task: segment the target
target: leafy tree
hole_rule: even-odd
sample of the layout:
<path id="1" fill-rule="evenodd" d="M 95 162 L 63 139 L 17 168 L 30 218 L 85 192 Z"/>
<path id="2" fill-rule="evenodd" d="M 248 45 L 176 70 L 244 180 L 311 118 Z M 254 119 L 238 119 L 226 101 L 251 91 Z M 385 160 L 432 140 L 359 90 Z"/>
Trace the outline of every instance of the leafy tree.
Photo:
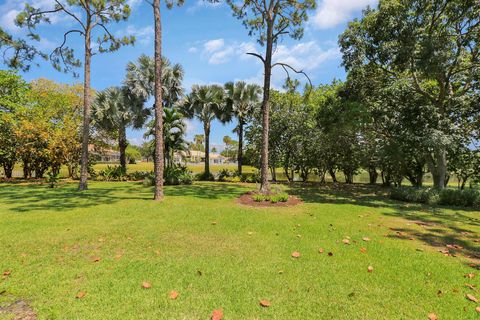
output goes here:
<path id="1" fill-rule="evenodd" d="M 98 53 L 111 52 L 118 50 L 121 46 L 134 43 L 134 37 L 116 38 L 107 27 L 108 23 L 127 20 L 130 14 L 130 9 L 125 0 L 70 0 L 66 2 L 55 0 L 53 7 L 46 10 L 35 8 L 27 3 L 23 12 L 18 15 L 16 21 L 18 26 L 28 28 L 28 37 L 39 41 L 40 37 L 35 29 L 41 23 L 50 23 L 50 17 L 55 17 L 61 15 L 75 19 L 76 26 L 64 31 L 62 43 L 48 56 L 56 70 L 71 71 L 73 67 L 79 67 L 82 63 L 74 56 L 74 50 L 67 45 L 67 41 L 72 34 L 77 34 L 83 38 L 85 50 L 84 57 L 84 102 L 82 145 L 81 168 L 79 190 L 87 190 L 88 164 L 88 153 L 91 99 L 90 92 L 90 73 L 92 56 Z M 96 41 L 96 46 L 92 46 L 92 34 L 99 29 L 100 34 Z"/>
<path id="2" fill-rule="evenodd" d="M 11 178 L 14 166 L 18 159 L 18 141 L 14 133 L 14 129 L 16 125 L 17 118 L 15 116 L 19 109 L 23 107 L 28 101 L 28 96 L 29 86 L 20 76 L 15 73 L 10 71 L 0 70 L 0 165 L 3 166 L 5 175 L 7 178 Z"/>
<path id="3" fill-rule="evenodd" d="M 221 153 L 222 156 L 229 158 L 235 158 L 236 154 L 237 156 L 237 151 L 234 149 L 238 149 L 238 146 L 239 142 L 234 140 L 229 136 L 224 136 L 223 138 L 223 142 L 225 146 L 225 148 Z M 215 151 L 214 151 L 212 148 L 212 152 L 217 152 Z"/>
<path id="4" fill-rule="evenodd" d="M 205 175 L 210 176 L 209 164 L 210 140 L 211 123 L 215 118 L 224 123 L 230 121 L 231 114 L 225 110 L 224 97 L 224 91 L 222 87 L 217 85 L 193 85 L 191 93 L 185 97 L 185 99 L 179 103 L 179 107 L 182 113 L 187 117 L 191 119 L 195 117 L 203 123 L 205 140 Z"/>
<path id="5" fill-rule="evenodd" d="M 264 66 L 264 77 L 262 111 L 262 127 L 261 178 L 260 192 L 269 192 L 268 177 L 269 123 L 269 107 L 271 75 L 272 69 L 276 66 L 281 66 L 288 73 L 288 69 L 292 70 L 297 73 L 303 73 L 302 71 L 298 71 L 287 64 L 280 62 L 272 63 L 273 47 L 283 36 L 287 35 L 294 39 L 300 39 L 303 35 L 302 23 L 308 19 L 308 10 L 314 9 L 316 5 L 315 0 L 271 0 L 267 1 L 261 0 L 256 0 L 240 2 L 232 0 L 227 0 L 227 2 L 232 9 L 233 15 L 242 21 L 244 26 L 249 30 L 249 35 L 256 35 L 259 43 L 265 47 L 265 56 L 255 53 L 247 53 L 260 59 Z"/>
<path id="6" fill-rule="evenodd" d="M 205 150 L 204 142 L 205 140 L 205 136 L 201 134 L 196 134 L 194 137 L 193 142 L 191 146 L 191 149 L 196 151 L 200 151 L 204 152 Z"/>
<path id="7" fill-rule="evenodd" d="M 456 130 L 472 118 L 473 106 L 472 101 L 478 85 L 479 57 L 478 43 L 480 2 L 472 0 L 437 0 L 433 1 L 413 0 L 400 1 L 394 0 L 382 0 L 377 9 L 367 9 L 360 20 L 354 20 L 340 38 L 340 43 L 345 67 L 351 72 L 368 66 L 379 69 L 391 78 L 402 78 L 407 82 L 411 90 L 422 96 L 428 103 L 432 117 L 428 123 L 429 133 L 423 138 L 430 151 L 425 155 L 434 180 L 434 186 L 439 189 L 444 188 L 447 175 L 447 165 L 448 149 L 455 143 L 451 138 L 458 134 L 465 134 Z"/>
<path id="8" fill-rule="evenodd" d="M 240 175 L 242 172 L 243 148 L 243 134 L 245 125 L 249 118 L 253 115 L 253 111 L 259 106 L 261 92 L 261 88 L 257 85 L 253 84 L 246 84 L 243 80 L 235 83 L 231 82 L 225 84 L 226 96 L 227 103 L 232 111 L 234 116 L 237 118 L 238 124 L 235 129 L 238 135 L 238 150 L 237 155 L 238 171 Z"/>
<path id="9" fill-rule="evenodd" d="M 126 170 L 126 164 L 127 160 L 126 153 L 126 149 L 128 145 L 126 134 L 126 128 L 132 126 L 137 129 L 142 127 L 150 113 L 149 110 L 144 108 L 144 99 L 135 95 L 126 87 L 112 87 L 98 93 L 92 106 L 92 113 L 95 126 L 103 129 L 109 132 L 115 132 L 118 139 L 118 143 L 120 155 L 120 166 Z"/>
<path id="10" fill-rule="evenodd" d="M 155 146 L 154 151 L 155 185 L 154 200 L 162 200 L 163 196 L 164 156 L 163 118 L 158 115 L 164 113 L 164 107 L 171 108 L 183 95 L 182 83 L 184 75 L 184 71 L 180 64 L 171 65 L 170 61 L 163 57 L 159 62 L 157 56 L 161 51 L 161 29 L 159 32 L 160 24 L 160 9 L 156 7 L 158 5 L 156 0 L 154 10 L 155 14 L 156 35 L 155 42 L 155 58 L 153 59 L 145 55 L 140 56 L 136 63 L 130 61 L 127 66 L 127 74 L 124 83 L 134 94 L 147 99 L 153 96 L 155 100 L 153 108 L 154 114 L 155 127 L 154 132 L 155 138 L 154 142 Z M 162 154 L 157 156 L 158 152 Z"/>
<path id="11" fill-rule="evenodd" d="M 140 151 L 140 147 L 137 147 L 139 146 L 129 144 L 126 149 L 125 152 L 126 157 L 128 161 L 130 164 L 134 164 L 142 158 L 142 155 Z"/>

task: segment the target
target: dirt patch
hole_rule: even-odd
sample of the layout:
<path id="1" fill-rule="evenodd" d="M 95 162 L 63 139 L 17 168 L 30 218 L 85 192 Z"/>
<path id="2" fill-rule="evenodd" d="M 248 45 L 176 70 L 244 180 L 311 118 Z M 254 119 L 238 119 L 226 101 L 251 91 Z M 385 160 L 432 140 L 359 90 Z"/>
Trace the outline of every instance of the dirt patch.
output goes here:
<path id="1" fill-rule="evenodd" d="M 23 300 L 18 300 L 5 307 L 0 306 L 0 314 L 4 314 L 11 315 L 13 316 L 12 320 L 35 320 L 37 319 L 37 315 L 35 311 L 31 308 L 27 302 Z"/>
<path id="2" fill-rule="evenodd" d="M 254 193 L 255 192 L 249 192 L 240 196 L 238 200 L 239 205 L 240 204 L 245 205 L 253 207 L 283 207 L 294 206 L 302 203 L 304 202 L 300 199 L 294 196 L 290 195 L 288 196 L 288 200 L 285 202 L 279 202 L 273 203 L 269 201 L 254 201 L 252 197 Z"/>

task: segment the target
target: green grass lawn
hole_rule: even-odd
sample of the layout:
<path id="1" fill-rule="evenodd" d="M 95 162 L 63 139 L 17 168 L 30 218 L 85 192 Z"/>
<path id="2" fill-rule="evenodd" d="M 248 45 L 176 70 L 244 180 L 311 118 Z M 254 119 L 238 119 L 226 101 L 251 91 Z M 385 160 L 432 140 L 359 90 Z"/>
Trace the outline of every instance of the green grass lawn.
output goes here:
<path id="1" fill-rule="evenodd" d="M 480 298 L 480 294 L 464 285 L 469 284 L 480 287 L 480 273 L 469 265 L 478 261 L 467 256 L 479 258 L 480 212 L 399 203 L 383 198 L 383 189 L 358 186 L 347 188 L 293 186 L 287 191 L 304 199 L 304 203 L 296 207 L 276 208 L 253 208 L 237 205 L 236 198 L 254 185 L 197 183 L 191 186 L 167 187 L 165 202 L 151 202 L 152 190 L 137 183 L 91 182 L 88 192 L 78 193 L 76 183 L 61 184 L 59 188 L 50 189 L 40 184 L 0 184 L 0 272 L 10 270 L 11 274 L 0 279 L 0 306 L 24 299 L 38 313 L 39 319 L 208 319 L 214 309 L 223 309 L 224 319 L 423 319 L 432 311 L 441 319 L 478 319 L 474 303 L 464 297 L 468 293 Z M 438 253 L 448 244 L 462 245 L 462 249 L 455 258 Z M 270 308 L 261 308 L 259 299 L 271 301 Z M 168 297 L 171 290 L 180 292 L 176 301 Z M 87 293 L 82 299 L 74 298 L 80 290 Z M 295 250 L 302 254 L 298 260 L 290 256 Z M 151 283 L 150 290 L 140 287 L 144 281 Z M 476 274 L 474 279 L 464 278 L 470 272 Z M 12 315 L 0 314 L 0 319 L 10 319 Z M 349 245 L 343 243 L 342 239 L 350 239 Z M 369 242 L 362 241 L 362 237 L 371 238 Z M 373 265 L 373 273 L 366 272 Z"/>

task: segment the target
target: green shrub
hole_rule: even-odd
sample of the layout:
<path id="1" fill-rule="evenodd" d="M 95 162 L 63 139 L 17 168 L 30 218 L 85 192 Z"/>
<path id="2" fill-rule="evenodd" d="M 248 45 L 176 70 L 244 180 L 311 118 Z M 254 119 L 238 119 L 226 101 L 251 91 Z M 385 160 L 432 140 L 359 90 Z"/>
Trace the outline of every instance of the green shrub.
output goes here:
<path id="1" fill-rule="evenodd" d="M 480 191 L 473 189 L 467 189 L 463 190 L 455 189 L 443 189 L 439 194 L 439 204 L 452 206 L 471 207 L 475 207 L 480 208 Z"/>
<path id="2" fill-rule="evenodd" d="M 206 172 L 202 172 L 195 175 L 195 180 L 200 181 L 215 181 L 215 177 L 211 173 L 207 174 Z"/>
<path id="3" fill-rule="evenodd" d="M 268 201 L 270 200 L 270 197 L 266 195 L 260 194 L 254 194 L 252 197 L 252 198 L 255 202 L 259 202 Z"/>
<path id="4" fill-rule="evenodd" d="M 400 187 L 396 187 L 391 189 L 390 197 L 393 199 L 402 201 L 418 203 L 432 203 L 436 202 L 437 198 L 437 191 L 433 189 L 429 188 Z"/>
<path id="5" fill-rule="evenodd" d="M 145 171 L 135 171 L 128 174 L 128 179 L 134 181 L 139 181 L 144 180 L 147 176 L 151 175 L 151 172 Z"/>
<path id="6" fill-rule="evenodd" d="M 221 182 L 223 182 L 230 181 L 234 174 L 232 173 L 227 169 L 222 169 L 217 175 L 217 180 Z"/>
<path id="7" fill-rule="evenodd" d="M 256 173 L 244 173 L 241 175 L 240 176 L 240 180 L 241 182 L 252 183 L 259 183 L 260 181 L 260 173 L 258 172 L 254 172 Z"/>
<path id="8" fill-rule="evenodd" d="M 103 170 L 99 171 L 96 178 L 97 180 L 106 181 L 124 181 L 128 180 L 128 177 L 126 171 L 123 167 L 119 166 L 108 166 Z"/>
<path id="9" fill-rule="evenodd" d="M 193 176 L 186 166 L 174 166 L 173 167 L 165 168 L 164 173 L 164 185 L 187 185 L 192 184 L 193 180 Z M 145 186 L 153 186 L 155 183 L 155 177 L 154 172 L 150 172 L 144 177 L 143 184 Z"/>
<path id="10" fill-rule="evenodd" d="M 56 173 L 51 172 L 47 173 L 47 181 L 49 185 L 50 188 L 54 188 L 58 185 L 59 177 L 59 173 Z"/>
<path id="11" fill-rule="evenodd" d="M 282 194 L 277 194 L 273 196 L 270 197 L 270 201 L 273 203 L 282 202 L 287 202 L 288 200 L 288 194 L 284 193 L 280 193 Z"/>

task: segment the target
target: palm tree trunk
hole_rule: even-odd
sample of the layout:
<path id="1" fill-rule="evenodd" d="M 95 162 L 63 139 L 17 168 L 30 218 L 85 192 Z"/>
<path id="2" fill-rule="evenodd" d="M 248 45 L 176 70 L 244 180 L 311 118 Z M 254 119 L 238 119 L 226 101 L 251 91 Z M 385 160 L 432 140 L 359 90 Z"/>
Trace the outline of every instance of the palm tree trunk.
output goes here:
<path id="1" fill-rule="evenodd" d="M 204 124 L 205 144 L 205 175 L 208 179 L 210 175 L 209 158 L 209 143 L 210 127 L 210 123 L 206 123 Z"/>
<path id="2" fill-rule="evenodd" d="M 90 114 L 90 108 L 91 104 L 90 99 L 90 85 L 91 87 L 90 79 L 91 57 L 91 40 L 90 17 L 87 17 L 87 26 L 85 36 L 85 53 L 84 76 L 84 101 L 83 120 L 82 143 L 80 179 L 78 190 L 81 191 L 88 189 L 87 183 L 88 173 L 88 152 L 89 136 Z M 87 8 L 89 5 L 89 0 L 86 0 Z"/>
<path id="3" fill-rule="evenodd" d="M 155 156 L 154 160 L 155 182 L 154 200 L 161 201 L 164 197 L 163 185 L 164 165 L 164 150 L 163 131 L 163 115 L 162 92 L 161 79 L 162 81 L 161 40 L 162 40 L 161 27 L 160 0 L 154 0 L 153 5 L 154 9 L 155 29 Z"/>
<path id="4" fill-rule="evenodd" d="M 125 126 L 122 125 L 119 129 L 119 139 L 118 144 L 119 142 L 120 162 L 120 166 L 124 169 L 126 170 L 126 151 L 127 145 L 126 130 Z"/>
<path id="5" fill-rule="evenodd" d="M 238 151 L 237 158 L 238 170 L 238 174 L 240 175 L 242 174 L 242 170 L 243 152 L 243 125 L 244 127 L 243 119 L 240 119 L 239 121 L 238 142 Z"/>
<path id="6" fill-rule="evenodd" d="M 262 114 L 262 139 L 261 162 L 261 171 L 260 192 L 265 193 L 269 193 L 270 191 L 268 180 L 268 168 L 269 170 L 268 162 L 269 140 L 269 99 L 271 75 L 272 45 L 273 47 L 273 21 L 270 19 L 267 23 L 267 35 L 266 52 L 264 64 L 264 84 L 263 91 Z"/>

